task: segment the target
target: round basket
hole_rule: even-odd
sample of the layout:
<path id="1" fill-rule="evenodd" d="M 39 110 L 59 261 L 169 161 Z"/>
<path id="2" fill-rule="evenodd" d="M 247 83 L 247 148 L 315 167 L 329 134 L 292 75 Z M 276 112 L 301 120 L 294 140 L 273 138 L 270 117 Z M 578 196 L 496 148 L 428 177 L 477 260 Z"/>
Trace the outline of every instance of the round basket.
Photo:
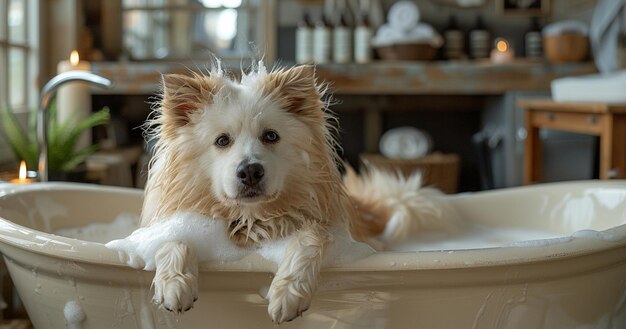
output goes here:
<path id="1" fill-rule="evenodd" d="M 423 157 L 412 159 L 394 159 L 385 157 L 379 154 L 361 154 L 360 157 L 362 163 L 361 170 L 367 170 L 367 166 L 375 166 L 375 167 L 395 172 L 399 171 L 407 177 L 419 169 L 422 173 L 423 185 L 429 187 L 435 187 L 446 193 L 456 193 L 458 189 L 458 182 L 460 163 L 460 157 L 456 154 L 452 154 L 432 153 Z"/>
<path id="2" fill-rule="evenodd" d="M 580 62 L 586 60 L 589 54 L 589 37 L 578 34 L 568 33 L 570 34 L 552 35 L 546 35 L 543 39 L 545 55 L 547 60 L 552 63 Z"/>
<path id="3" fill-rule="evenodd" d="M 418 44 L 395 44 L 393 45 L 376 47 L 375 49 L 379 57 L 384 60 L 403 60 L 426 61 L 434 59 L 437 54 L 437 49 L 429 44 L 420 43 Z"/>

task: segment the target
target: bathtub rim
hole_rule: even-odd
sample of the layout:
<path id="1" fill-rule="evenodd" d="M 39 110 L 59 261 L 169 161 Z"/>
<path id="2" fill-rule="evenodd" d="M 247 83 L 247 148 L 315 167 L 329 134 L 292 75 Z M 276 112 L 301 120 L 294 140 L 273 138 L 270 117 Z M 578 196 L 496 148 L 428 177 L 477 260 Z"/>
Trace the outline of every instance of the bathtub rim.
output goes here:
<path id="1" fill-rule="evenodd" d="M 519 247 L 511 246 L 458 250 L 442 250 L 407 252 L 379 252 L 353 262 L 323 269 L 323 271 L 400 271 L 454 269 L 465 269 L 483 267 L 522 265 L 558 260 L 563 260 L 626 247 L 626 223 L 604 231 L 620 238 L 614 241 L 580 237 L 573 238 L 569 241 L 556 242 L 548 245 Z M 122 261 L 117 251 L 106 248 L 103 244 L 69 238 L 39 231 L 14 223 L 0 216 L 0 252 L 3 248 L 2 243 L 42 255 L 67 261 L 132 268 Z M 74 183 L 50 182 L 26 185 L 0 186 L 0 200 L 9 194 L 26 193 L 33 191 L 75 190 L 82 191 L 104 191 L 125 193 L 131 195 L 140 196 L 144 192 L 138 189 Z M 202 263 L 201 271 L 220 271 L 273 272 L 277 265 L 264 259 L 257 254 L 253 254 L 236 261 L 217 261 Z M 580 187 L 619 187 L 626 188 L 626 180 L 621 181 L 587 181 L 565 182 L 508 188 L 503 190 L 497 190 L 465 193 L 449 196 L 450 198 L 487 197 L 492 194 L 506 192 L 513 193 L 518 190 L 555 186 L 576 185 Z M 33 241 L 32 236 L 48 243 L 37 243 Z"/>

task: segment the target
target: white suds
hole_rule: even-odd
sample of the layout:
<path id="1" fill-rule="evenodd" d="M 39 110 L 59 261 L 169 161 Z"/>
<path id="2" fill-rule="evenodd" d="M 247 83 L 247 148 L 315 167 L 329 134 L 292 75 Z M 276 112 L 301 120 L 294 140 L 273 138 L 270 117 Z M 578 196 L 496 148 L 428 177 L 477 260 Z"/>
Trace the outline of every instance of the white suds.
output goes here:
<path id="1" fill-rule="evenodd" d="M 67 326 L 68 329 L 83 329 L 83 323 L 86 319 L 86 315 L 82 307 L 75 301 L 70 301 L 65 304 L 63 311 Z"/>
<path id="2" fill-rule="evenodd" d="M 124 214 L 109 224 L 100 223 L 91 224 L 81 228 L 70 228 L 57 231 L 56 234 L 79 239 L 104 243 L 110 241 L 106 246 L 119 252 L 121 260 L 133 268 L 155 269 L 154 257 L 160 246 L 169 241 L 182 241 L 192 246 L 196 251 L 199 261 L 224 261 L 239 260 L 254 252 L 276 264 L 282 260 L 289 238 L 267 242 L 258 249 L 247 249 L 236 246 L 227 236 L 227 225 L 225 221 L 208 218 L 202 215 L 187 212 L 175 214 L 169 219 L 151 226 L 137 229 L 137 216 Z M 429 231 L 418 233 L 401 242 L 389 243 L 386 250 L 404 252 L 438 250 L 457 250 L 502 247 L 538 247 L 560 243 L 566 243 L 575 239 L 598 239 L 604 241 L 616 241 L 624 238 L 607 232 L 588 230 L 580 230 L 570 235 L 545 231 L 508 227 L 490 227 L 469 223 L 456 231 Z M 366 257 L 374 252 L 368 245 L 354 241 L 344 228 L 331 228 L 332 239 L 324 253 L 323 268 L 347 263 Z"/>
<path id="3" fill-rule="evenodd" d="M 58 229 L 54 234 L 72 238 L 95 242 L 104 243 L 117 239 L 125 238 L 131 232 L 138 228 L 139 224 L 139 216 L 135 214 L 120 214 L 112 223 L 95 223 L 87 225 L 83 227 Z"/>
<path id="4" fill-rule="evenodd" d="M 581 230 L 576 232 L 575 232 L 571 235 L 576 238 L 584 238 L 597 239 L 605 241 L 617 241 L 621 239 L 621 237 L 613 234 L 601 231 L 589 230 Z"/>
<path id="5" fill-rule="evenodd" d="M 346 229 L 335 227 L 330 230 L 332 239 L 327 246 L 324 252 L 324 257 L 322 263 L 322 267 L 330 267 L 342 264 L 346 264 L 368 256 L 375 252 L 369 245 L 354 241 Z M 289 238 L 268 242 L 257 251 L 262 257 L 278 264 L 283 259 Z"/>
<path id="6" fill-rule="evenodd" d="M 545 238 L 541 239 L 533 239 L 521 241 L 517 241 L 509 243 L 504 245 L 504 247 L 542 247 L 550 245 L 564 243 L 572 241 L 575 238 L 571 236 L 566 236 L 564 237 Z"/>
<path id="7" fill-rule="evenodd" d="M 107 247 L 119 251 L 122 258 L 129 266 L 149 270 L 155 270 L 154 257 L 160 246 L 169 241 L 183 241 L 194 248 L 200 262 L 219 260 L 226 261 L 240 259 L 256 251 L 263 257 L 278 264 L 283 258 L 288 238 L 269 242 L 265 244 L 257 250 L 238 247 L 228 238 L 226 221 L 212 219 L 199 214 L 186 212 L 173 215 L 170 219 L 147 227 L 139 228 L 126 238 L 112 241 L 106 244 Z M 367 256 L 375 252 L 368 245 L 353 241 L 345 229 L 331 229 L 333 239 L 326 249 L 323 262 L 326 267 L 342 263 L 348 263 Z"/>
<path id="8" fill-rule="evenodd" d="M 510 246 L 518 247 L 525 246 L 534 246 L 542 244 L 547 244 L 565 241 L 560 239 L 572 239 L 572 237 L 563 237 L 563 234 L 555 233 L 544 231 L 519 228 L 497 228 L 469 223 L 456 231 L 428 231 L 416 234 L 399 243 L 392 243 L 387 245 L 387 250 L 398 251 L 418 251 L 441 250 L 457 250 L 487 248 Z"/>
<path id="9" fill-rule="evenodd" d="M 143 268 L 147 270 L 155 270 L 154 258 L 157 251 L 164 243 L 174 241 L 183 241 L 194 248 L 200 261 L 223 260 L 235 260 L 243 258 L 252 251 L 237 246 L 228 238 L 226 222 L 221 220 L 215 220 L 196 213 L 182 212 L 174 215 L 169 219 L 150 226 L 137 229 L 129 236 L 123 239 L 111 241 L 105 245 L 109 248 L 118 250 L 128 265 L 135 268 Z"/>

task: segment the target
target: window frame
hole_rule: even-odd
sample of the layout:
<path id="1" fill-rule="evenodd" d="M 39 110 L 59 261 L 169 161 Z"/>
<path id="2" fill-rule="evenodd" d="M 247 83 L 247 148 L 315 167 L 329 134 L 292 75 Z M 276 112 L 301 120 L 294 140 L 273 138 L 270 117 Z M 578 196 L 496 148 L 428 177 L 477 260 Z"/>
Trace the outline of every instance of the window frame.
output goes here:
<path id="1" fill-rule="evenodd" d="M 227 9 L 234 9 L 239 12 L 246 12 L 247 15 L 255 15 L 256 24 L 250 27 L 255 33 L 256 45 L 263 45 L 263 49 L 257 49 L 262 53 L 258 54 L 252 54 L 252 58 L 247 59 L 259 59 L 254 56 L 262 56 L 266 61 L 273 62 L 275 58 L 276 48 L 275 42 L 276 38 L 275 34 L 276 26 L 275 16 L 276 4 L 276 0 L 258 0 L 257 4 L 244 3 L 239 7 L 235 8 L 219 7 L 212 8 L 208 7 L 201 9 L 205 12 L 217 11 Z M 121 10 L 122 34 L 126 30 L 124 15 L 133 11 L 146 13 L 151 12 L 184 12 L 190 14 L 197 13 L 198 8 L 193 6 L 185 5 L 169 4 L 165 1 L 162 5 L 154 4 L 149 4 L 141 6 L 126 6 L 122 3 Z M 161 61 L 184 60 L 190 59 L 194 60 L 211 59 L 213 56 L 198 56 L 193 54 L 189 57 L 168 56 L 161 58 L 154 56 L 147 56 L 143 58 L 132 58 L 133 61 L 141 62 L 144 61 Z M 242 60 L 242 56 L 238 55 L 222 54 L 217 54 L 220 59 L 226 62 Z M 126 41 L 122 39 L 122 45 Z"/>
<path id="2" fill-rule="evenodd" d="M 38 70 L 38 36 L 39 28 L 38 26 L 39 18 L 38 14 L 39 8 L 37 0 L 24 0 L 24 22 L 25 33 L 23 42 L 15 42 L 10 40 L 9 31 L 8 7 L 10 0 L 0 0 L 0 15 L 4 16 L 0 21 L 0 50 L 3 54 L 0 58 L 0 99 L 3 105 L 9 105 L 11 100 L 10 89 L 10 69 L 9 54 L 12 49 L 17 49 L 23 53 L 24 59 L 24 82 L 22 86 L 24 93 L 24 98 L 22 103 L 16 107 L 12 107 L 13 111 L 18 113 L 29 112 L 37 105 L 38 91 L 35 86 L 36 78 L 36 73 Z"/>
<path id="3" fill-rule="evenodd" d="M 40 65 L 39 59 L 40 39 L 39 35 L 40 15 L 40 5 L 38 0 L 24 0 L 24 37 L 23 41 L 18 42 L 11 40 L 9 28 L 9 6 L 10 0 L 0 0 L 0 36 L 0 106 L 9 106 L 21 123 L 25 125 L 27 120 L 28 114 L 37 107 L 39 96 L 39 91 L 37 87 L 39 67 Z M 21 87 L 23 91 L 23 98 L 19 105 L 11 105 L 11 87 L 10 83 L 11 71 L 10 58 L 9 53 L 15 49 L 19 50 L 24 58 L 23 63 L 23 67 L 24 81 Z M 0 163 L 4 163 L 13 160 L 13 155 L 8 144 L 5 140 L 3 133 L 0 132 Z"/>

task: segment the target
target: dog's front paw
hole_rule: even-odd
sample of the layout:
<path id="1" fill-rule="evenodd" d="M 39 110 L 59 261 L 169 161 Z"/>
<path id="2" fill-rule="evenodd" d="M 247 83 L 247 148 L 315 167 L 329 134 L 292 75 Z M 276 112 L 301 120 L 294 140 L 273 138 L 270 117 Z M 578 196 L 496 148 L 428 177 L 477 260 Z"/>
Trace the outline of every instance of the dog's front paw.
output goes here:
<path id="1" fill-rule="evenodd" d="M 272 320 L 275 324 L 290 321 L 299 316 L 309 308 L 311 301 L 313 289 L 302 282 L 297 282 L 292 279 L 275 277 L 270 287 L 267 297 L 269 301 L 268 312 Z"/>
<path id="2" fill-rule="evenodd" d="M 161 273 L 156 275 L 153 281 L 154 293 L 153 301 L 156 305 L 163 306 L 166 310 L 177 313 L 182 313 L 191 309 L 198 296 L 197 278 L 191 274 L 177 275 L 169 276 Z"/>
<path id="3" fill-rule="evenodd" d="M 185 244 L 177 242 L 168 242 L 161 247 L 157 252 L 155 256 L 156 270 L 155 276 L 153 280 L 154 294 L 153 302 L 172 312 L 182 313 L 191 309 L 198 295 L 198 265 L 194 250 Z"/>

